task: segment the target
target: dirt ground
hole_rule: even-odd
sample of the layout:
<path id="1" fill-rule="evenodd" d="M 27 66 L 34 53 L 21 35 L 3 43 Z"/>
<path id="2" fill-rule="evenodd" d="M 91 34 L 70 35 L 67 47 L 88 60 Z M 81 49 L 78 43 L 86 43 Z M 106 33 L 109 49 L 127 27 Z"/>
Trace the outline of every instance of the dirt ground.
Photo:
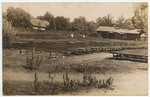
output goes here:
<path id="1" fill-rule="evenodd" d="M 110 77 L 110 76 L 114 79 L 113 84 L 114 89 L 113 90 L 101 89 L 96 89 L 94 88 L 78 92 L 64 93 L 59 95 L 146 95 L 148 92 L 148 64 L 146 63 L 135 62 L 124 60 L 116 60 L 108 59 L 112 57 L 112 53 L 97 53 L 75 56 L 66 57 L 63 59 L 45 59 L 42 66 L 41 66 L 39 70 L 35 70 L 31 71 L 26 69 L 21 66 L 25 65 L 25 60 L 24 55 L 19 55 L 21 54 L 17 53 L 19 51 L 12 51 L 10 55 L 10 51 L 3 51 L 3 79 L 15 82 L 20 81 L 20 82 L 24 81 L 29 82 L 33 82 L 34 80 L 34 75 L 36 72 L 39 78 L 39 81 L 48 80 L 52 80 L 50 79 L 49 79 L 47 71 L 42 68 L 51 68 L 56 64 L 60 67 L 64 67 L 64 66 L 69 64 L 69 66 L 73 64 L 88 64 L 88 66 L 98 66 L 104 68 L 105 66 L 105 72 L 93 72 L 92 75 L 96 77 L 98 79 L 106 79 Z M 81 80 L 82 82 L 83 73 L 79 72 L 69 72 L 69 77 L 72 79 Z M 52 75 L 55 75 L 54 81 L 57 81 L 62 82 L 63 79 L 62 76 L 66 71 L 65 69 L 64 71 L 52 73 Z"/>

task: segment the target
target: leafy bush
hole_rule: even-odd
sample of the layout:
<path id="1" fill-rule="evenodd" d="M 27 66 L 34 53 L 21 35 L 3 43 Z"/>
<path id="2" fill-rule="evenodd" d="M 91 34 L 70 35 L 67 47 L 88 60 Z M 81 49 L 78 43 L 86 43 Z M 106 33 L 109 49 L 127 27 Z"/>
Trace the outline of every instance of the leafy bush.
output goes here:
<path id="1" fill-rule="evenodd" d="M 3 39 L 3 43 L 10 44 L 14 42 L 15 42 L 15 37 L 17 30 L 13 27 L 12 27 L 11 23 L 7 21 L 7 20 L 3 18 L 2 23 L 2 27 Z"/>
<path id="2" fill-rule="evenodd" d="M 35 69 L 38 69 L 41 65 L 43 58 L 42 56 L 38 55 L 35 54 L 35 51 L 34 48 L 30 54 L 29 52 L 26 58 L 26 68 L 29 69 L 33 69 L 31 70 Z"/>

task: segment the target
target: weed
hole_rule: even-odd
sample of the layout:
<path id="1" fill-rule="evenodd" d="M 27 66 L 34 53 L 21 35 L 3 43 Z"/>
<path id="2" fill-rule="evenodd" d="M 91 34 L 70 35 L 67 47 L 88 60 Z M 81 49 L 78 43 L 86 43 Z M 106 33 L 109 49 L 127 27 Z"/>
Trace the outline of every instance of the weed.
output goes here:
<path id="1" fill-rule="evenodd" d="M 38 69 L 40 66 L 42 62 L 43 58 L 43 57 L 39 55 L 35 55 L 35 51 L 34 48 L 30 54 L 29 52 L 26 58 L 26 68 L 29 69 L 33 69 L 31 70 L 35 69 Z"/>

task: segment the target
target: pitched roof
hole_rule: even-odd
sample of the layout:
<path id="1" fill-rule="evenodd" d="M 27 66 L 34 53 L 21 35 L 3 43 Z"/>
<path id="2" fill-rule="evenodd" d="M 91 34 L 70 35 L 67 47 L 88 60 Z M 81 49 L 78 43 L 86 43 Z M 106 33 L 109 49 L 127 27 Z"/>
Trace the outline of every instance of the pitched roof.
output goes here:
<path id="1" fill-rule="evenodd" d="M 45 20 L 35 19 L 37 18 L 32 18 L 31 17 L 30 22 L 33 26 L 43 27 L 47 27 L 49 24 L 49 22 Z"/>
<path id="2" fill-rule="evenodd" d="M 112 33 L 117 33 L 122 34 L 126 33 L 131 34 L 139 34 L 141 30 L 139 29 L 130 30 L 128 29 L 122 29 L 115 27 L 101 26 L 100 26 L 95 30 L 98 31 L 102 31 Z"/>
<path id="3" fill-rule="evenodd" d="M 115 30 L 115 28 L 113 27 L 104 26 L 100 26 L 95 30 L 97 31 L 101 31 L 114 32 Z"/>

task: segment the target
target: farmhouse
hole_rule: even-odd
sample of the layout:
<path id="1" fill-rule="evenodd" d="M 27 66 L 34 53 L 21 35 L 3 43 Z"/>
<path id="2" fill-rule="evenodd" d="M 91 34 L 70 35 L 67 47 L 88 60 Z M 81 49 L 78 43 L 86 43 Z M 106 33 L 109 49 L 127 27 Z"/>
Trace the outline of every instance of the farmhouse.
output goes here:
<path id="1" fill-rule="evenodd" d="M 33 29 L 38 30 L 45 30 L 46 28 L 49 24 L 49 22 L 47 21 L 34 18 L 31 18 L 30 22 L 32 26 Z"/>
<path id="2" fill-rule="evenodd" d="M 97 33 L 102 34 L 100 35 L 104 38 L 115 39 L 130 40 L 136 40 L 140 38 L 140 36 L 142 33 L 140 29 L 128 30 L 130 29 L 121 29 L 114 27 L 102 26 L 100 26 L 96 29 Z"/>

